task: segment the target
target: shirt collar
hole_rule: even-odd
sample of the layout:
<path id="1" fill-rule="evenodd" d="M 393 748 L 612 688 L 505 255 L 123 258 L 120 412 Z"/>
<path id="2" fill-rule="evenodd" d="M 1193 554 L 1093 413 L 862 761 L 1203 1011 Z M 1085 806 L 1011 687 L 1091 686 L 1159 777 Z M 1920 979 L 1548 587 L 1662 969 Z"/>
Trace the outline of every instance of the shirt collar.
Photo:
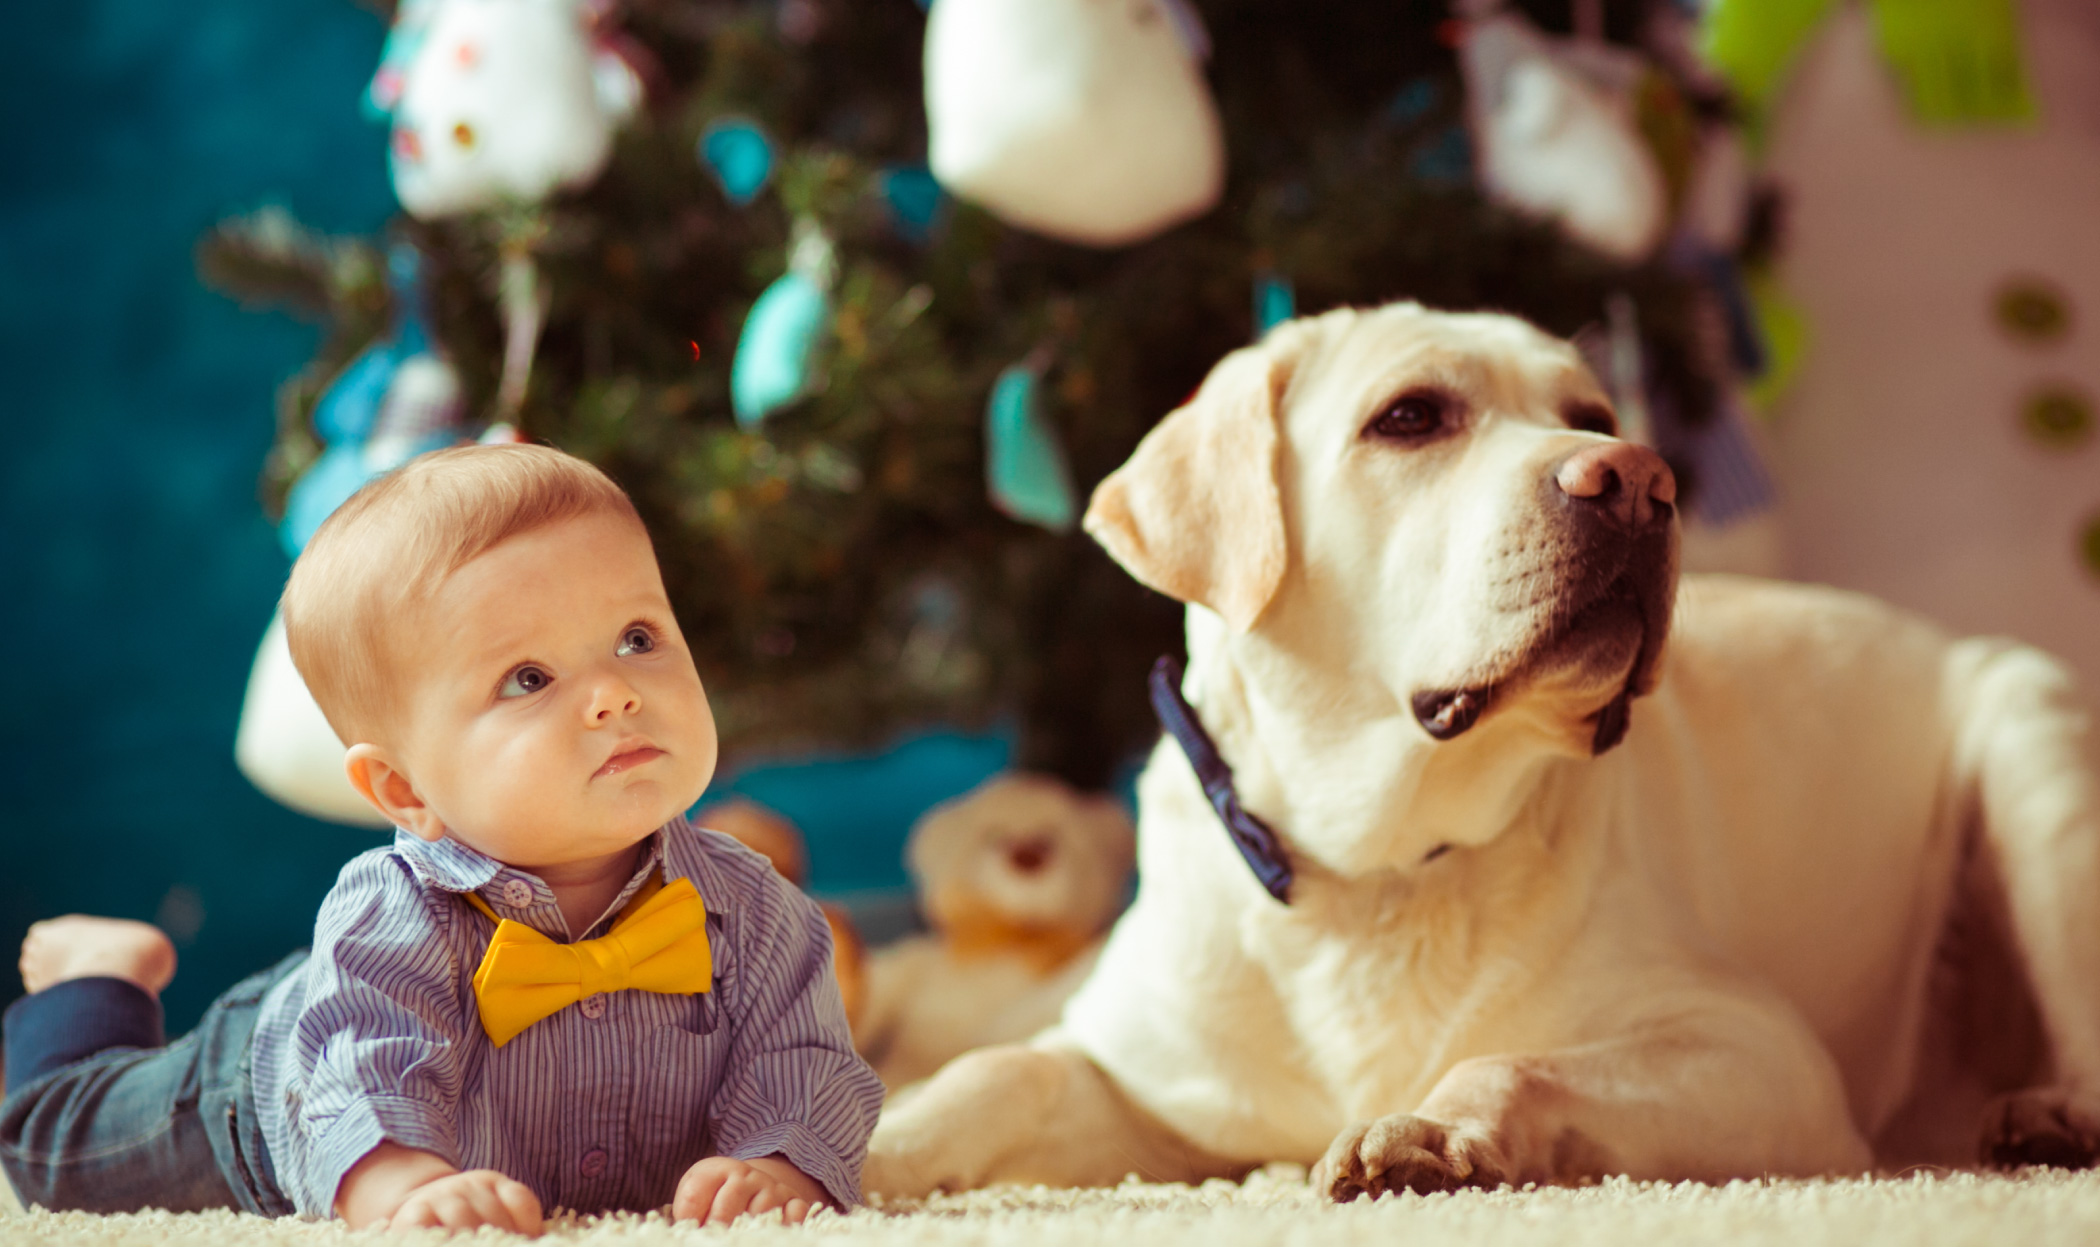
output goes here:
<path id="1" fill-rule="evenodd" d="M 557 930 L 562 926 L 551 888 L 534 873 L 501 862 L 449 836 L 433 843 L 397 826 L 394 849 L 424 884 L 454 893 L 479 892 L 498 910 L 536 927 L 550 923 Z M 652 875 L 667 866 L 666 829 L 684 822 L 681 817 L 651 833 L 632 875 L 606 912 L 617 912 Z"/>
<path id="2" fill-rule="evenodd" d="M 435 842 L 426 840 L 407 829 L 396 827 L 393 851 L 405 860 L 420 880 L 428 885 L 454 892 L 474 891 L 486 885 L 506 868 L 503 864 L 473 848 L 448 836 Z"/>

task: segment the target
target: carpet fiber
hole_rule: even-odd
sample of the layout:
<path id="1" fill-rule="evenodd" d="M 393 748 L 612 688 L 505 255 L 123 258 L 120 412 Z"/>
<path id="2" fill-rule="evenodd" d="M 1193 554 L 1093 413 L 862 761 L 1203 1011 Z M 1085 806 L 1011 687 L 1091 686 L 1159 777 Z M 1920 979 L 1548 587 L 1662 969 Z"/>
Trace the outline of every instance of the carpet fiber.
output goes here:
<path id="1" fill-rule="evenodd" d="M 1129 1243 L 1153 1247 L 1249 1247 L 1255 1244 L 1388 1247 L 1575 1247 L 1659 1243 L 1727 1244 L 1731 1247 L 1809 1247 L 1902 1244 L 1906 1247 L 2100 1241 L 2100 1173 L 2031 1172 L 2023 1175 L 1919 1174 L 1881 1180 L 1738 1182 L 1724 1187 L 1647 1185 L 1618 1181 L 1587 1188 L 1395 1198 L 1334 1208 L 1313 1198 L 1299 1170 L 1276 1167 L 1237 1185 L 1218 1181 L 1199 1187 L 1128 1184 L 1110 1191 L 1002 1189 L 838 1216 L 821 1215 L 803 1228 L 745 1225 L 725 1232 L 673 1225 L 658 1217 L 560 1218 L 550 1225 L 548 1241 L 606 1247 L 647 1247 L 671 1243 L 807 1244 L 826 1247 L 998 1247 L 1005 1244 L 1082 1247 Z M 0 1243 L 82 1247 L 170 1244 L 176 1247 L 314 1247 L 348 1241 L 340 1225 L 266 1220 L 229 1213 L 105 1215 L 0 1212 Z"/>

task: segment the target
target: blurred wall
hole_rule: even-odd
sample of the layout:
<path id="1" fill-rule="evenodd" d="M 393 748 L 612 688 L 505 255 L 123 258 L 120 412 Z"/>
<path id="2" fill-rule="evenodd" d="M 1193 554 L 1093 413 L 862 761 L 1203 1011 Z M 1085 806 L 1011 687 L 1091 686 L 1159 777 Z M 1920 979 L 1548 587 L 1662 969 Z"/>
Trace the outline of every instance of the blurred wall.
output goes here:
<path id="1" fill-rule="evenodd" d="M 2100 708 L 2100 568 L 2083 561 L 2081 536 L 2100 519 L 2100 426 L 2052 444 L 2024 424 L 2023 404 L 2047 388 L 2082 394 L 2100 425 L 2100 4 L 2092 0 L 2021 0 L 2027 67 L 2041 117 L 2032 127 L 1927 130 L 1912 120 L 1878 54 L 1864 6 L 1845 5 L 1807 51 L 1789 83 L 1771 140 L 1770 167 L 1787 192 L 1783 279 L 1809 319 L 1809 357 L 1774 426 L 1788 565 L 1793 575 L 1867 590 L 1935 617 L 1960 631 L 2011 635 L 2058 652 L 2078 669 L 2089 703 Z M 2000 324 L 1995 303 L 2010 283 L 2038 278 L 2055 287 L 2072 311 L 2069 331 L 2051 341 L 2024 340 Z"/>
<path id="2" fill-rule="evenodd" d="M 197 285 L 190 262 L 193 240 L 222 214 L 278 198 L 328 229 L 373 230 L 390 212 L 382 133 L 359 119 L 354 102 L 385 33 L 377 19 L 344 0 L 74 0 L 12 9 L 0 83 L 8 124 L 0 170 L 0 349 L 5 439 L 0 445 L 0 638 L 11 710 L 0 722 L 0 1001 L 15 995 L 14 950 L 30 920 L 76 909 L 160 918 L 184 941 L 184 969 L 169 997 L 171 1021 L 185 1023 L 218 988 L 308 937 L 315 905 L 342 861 L 373 842 L 369 834 L 312 823 L 270 804 L 236 773 L 229 751 L 249 661 L 287 568 L 255 501 L 254 480 L 271 436 L 273 386 L 314 348 L 313 330 L 280 317 L 251 314 Z"/>

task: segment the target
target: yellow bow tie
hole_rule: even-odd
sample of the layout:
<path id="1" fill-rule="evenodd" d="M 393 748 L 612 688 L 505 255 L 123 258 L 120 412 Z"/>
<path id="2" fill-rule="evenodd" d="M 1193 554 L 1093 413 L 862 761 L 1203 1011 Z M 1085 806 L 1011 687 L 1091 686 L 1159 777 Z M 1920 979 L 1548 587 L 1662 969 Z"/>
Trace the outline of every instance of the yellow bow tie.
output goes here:
<path id="1" fill-rule="evenodd" d="M 467 901 L 499 924 L 473 980 L 480 1020 L 493 1045 L 499 1048 L 533 1024 L 588 996 L 633 988 L 669 994 L 709 992 L 712 978 L 711 951 L 705 934 L 705 906 L 690 880 L 683 877 L 666 886 L 654 880 L 630 901 L 605 937 L 561 945 L 530 926 L 500 917 L 477 895 L 466 893 Z"/>

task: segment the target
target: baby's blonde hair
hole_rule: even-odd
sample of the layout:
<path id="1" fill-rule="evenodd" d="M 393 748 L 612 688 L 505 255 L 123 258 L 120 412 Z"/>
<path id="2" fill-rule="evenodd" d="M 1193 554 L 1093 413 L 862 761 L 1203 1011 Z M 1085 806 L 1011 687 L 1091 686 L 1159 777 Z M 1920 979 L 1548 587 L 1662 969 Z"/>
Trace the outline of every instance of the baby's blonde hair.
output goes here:
<path id="1" fill-rule="evenodd" d="M 281 602 L 290 656 L 332 728 L 346 745 L 372 739 L 387 726 L 401 689 L 395 675 L 410 648 L 396 626 L 405 609 L 424 598 L 451 573 L 510 538 L 556 523 L 598 514 L 619 515 L 641 526 L 628 495 L 599 469 L 551 447 L 509 444 L 452 448 L 425 454 L 362 487 L 319 526 L 295 564 Z"/>

